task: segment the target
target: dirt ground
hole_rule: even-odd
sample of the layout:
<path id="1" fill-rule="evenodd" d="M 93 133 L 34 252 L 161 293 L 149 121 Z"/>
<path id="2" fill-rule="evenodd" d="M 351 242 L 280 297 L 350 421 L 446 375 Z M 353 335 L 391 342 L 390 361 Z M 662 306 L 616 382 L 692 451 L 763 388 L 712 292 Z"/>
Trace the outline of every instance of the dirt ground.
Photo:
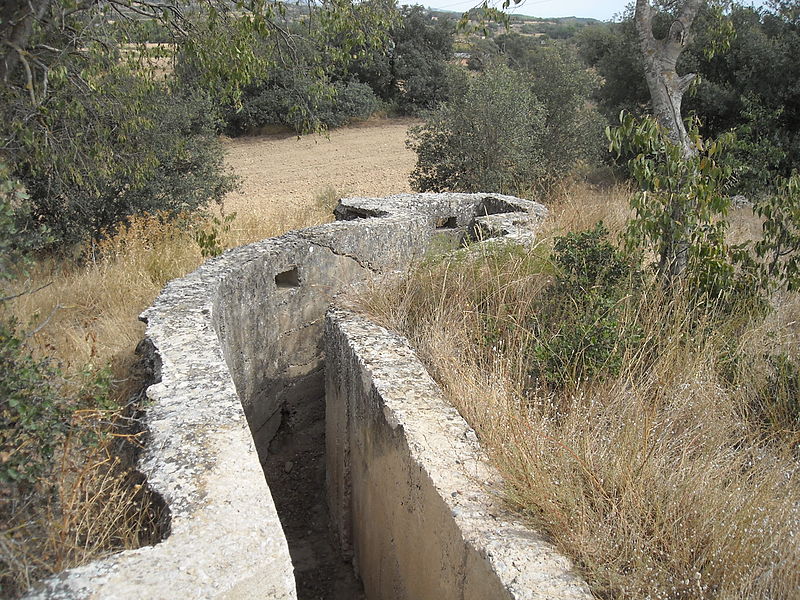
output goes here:
<path id="1" fill-rule="evenodd" d="M 299 138 L 291 133 L 280 133 L 223 140 L 227 155 L 226 161 L 243 180 L 242 191 L 231 194 L 226 200 L 225 209 L 239 214 L 258 213 L 262 216 L 306 206 L 332 187 L 338 197 L 359 195 L 382 196 L 411 190 L 407 180 L 416 160 L 416 154 L 405 147 L 407 129 L 419 122 L 411 119 L 374 119 L 331 131 L 326 135 L 309 135 Z"/>

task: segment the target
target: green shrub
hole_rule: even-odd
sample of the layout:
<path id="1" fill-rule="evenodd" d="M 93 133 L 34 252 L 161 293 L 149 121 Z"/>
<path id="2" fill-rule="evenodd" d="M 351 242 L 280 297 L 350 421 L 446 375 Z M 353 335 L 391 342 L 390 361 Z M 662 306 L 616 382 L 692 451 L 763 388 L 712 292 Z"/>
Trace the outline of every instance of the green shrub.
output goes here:
<path id="1" fill-rule="evenodd" d="M 418 114 L 432 109 L 449 98 L 451 91 L 447 63 L 452 57 L 455 23 L 440 15 L 434 22 L 429 11 L 420 6 L 403 6 L 399 12 L 400 18 L 391 31 L 391 44 L 389 48 L 381 47 L 365 60 L 353 65 L 352 70 L 358 79 L 368 84 L 381 99 L 394 105 L 401 114 Z"/>
<path id="2" fill-rule="evenodd" d="M 347 123 L 353 119 L 363 119 L 368 117 L 380 107 L 380 102 L 371 89 L 367 84 L 352 81 L 345 83 L 340 82 L 333 85 L 333 94 L 319 102 L 316 107 L 318 122 L 329 128 L 338 127 Z"/>
<path id="3" fill-rule="evenodd" d="M 765 261 L 766 275 L 791 290 L 800 290 L 800 174 L 794 172 L 788 179 L 778 178 L 776 190 L 760 199 L 754 207 L 754 211 L 762 220 L 763 238 L 754 244 L 754 249 L 757 255 Z"/>
<path id="4" fill-rule="evenodd" d="M 204 94 L 194 91 L 180 91 L 142 79 L 124 66 L 113 63 L 83 76 L 91 79 L 94 92 L 74 94 L 69 80 L 51 77 L 48 105 L 38 107 L 34 127 L 24 124 L 26 106 L 11 102 L 1 110 L 5 120 L 0 131 L 18 144 L 13 156 L 12 172 L 24 185 L 29 197 L 19 205 L 19 213 L 28 217 L 21 225 L 28 236 L 46 227 L 53 243 L 62 247 L 111 231 L 131 215 L 161 211 L 174 215 L 194 211 L 222 198 L 232 189 L 234 180 L 224 173 L 222 148 L 215 134 L 216 126 L 215 112 Z"/>
<path id="5" fill-rule="evenodd" d="M 526 51 L 524 64 L 508 59 L 516 68 L 512 70 L 502 65 L 491 66 L 478 76 L 464 80 L 451 75 L 450 101 L 436 109 L 424 125 L 412 130 L 410 145 L 418 154 L 417 165 L 411 176 L 412 186 L 422 191 L 499 191 L 527 195 L 531 188 L 548 189 L 563 179 L 581 162 L 592 164 L 598 162 L 603 142 L 604 120 L 586 101 L 597 81 L 585 71 L 572 50 L 549 48 Z"/>
<path id="6" fill-rule="evenodd" d="M 641 278 L 635 263 L 606 240 L 608 232 L 599 222 L 594 229 L 556 238 L 552 258 L 557 273 L 555 279 L 542 294 L 543 304 L 532 325 L 535 341 L 531 349 L 532 362 L 531 375 L 533 380 L 548 387 L 560 389 L 591 379 L 616 376 L 620 371 L 626 351 L 641 341 L 641 330 L 636 323 L 624 318 L 624 299 L 639 294 Z"/>
<path id="7" fill-rule="evenodd" d="M 497 41 L 510 67 L 530 75 L 533 93 L 542 104 L 546 112 L 543 135 L 543 146 L 548 177 L 556 180 L 561 179 L 574 168 L 577 161 L 593 164 L 597 163 L 606 155 L 603 131 L 607 122 L 588 100 L 601 84 L 599 78 L 582 63 L 573 47 L 569 45 L 542 45 L 538 39 L 512 33 L 498 36 Z"/>
<path id="8" fill-rule="evenodd" d="M 32 234 L 24 230 L 22 223 L 27 220 L 25 205 L 29 197 L 24 187 L 18 180 L 11 178 L 9 169 L 5 163 L 0 160 L 0 298 L 4 298 L 5 294 L 3 288 L 5 283 L 19 273 L 26 260 L 31 249 L 41 246 L 47 239 L 47 229 L 39 228 Z"/>
<path id="9" fill-rule="evenodd" d="M 425 124 L 411 131 L 409 144 L 417 154 L 417 164 L 411 175 L 412 187 L 421 191 L 503 192 L 518 193 L 532 181 L 544 175 L 542 132 L 544 124 L 544 109 L 531 91 L 530 77 L 501 66 L 490 70 L 483 75 L 467 81 L 463 95 L 459 94 L 433 112 Z"/>
<path id="10" fill-rule="evenodd" d="M 285 73 L 268 81 L 247 88 L 243 94 L 240 108 L 229 110 L 226 116 L 227 129 L 230 134 L 236 135 L 269 125 L 284 125 L 301 134 L 321 128 L 334 128 L 345 124 L 352 119 L 367 118 L 380 107 L 380 102 L 368 85 L 356 82 L 337 82 L 324 89 L 319 89 L 319 84 L 304 76 Z"/>
<path id="11" fill-rule="evenodd" d="M 110 377 L 109 371 L 88 369 L 78 381 L 68 382 L 60 371 L 49 359 L 36 359 L 24 344 L 24 336 L 19 334 L 13 321 L 0 320 L 0 482 L 23 487 L 33 485 L 53 468 L 54 452 L 63 442 L 71 427 L 71 415 L 75 410 L 86 407 L 94 409 L 109 408 L 108 392 Z"/>

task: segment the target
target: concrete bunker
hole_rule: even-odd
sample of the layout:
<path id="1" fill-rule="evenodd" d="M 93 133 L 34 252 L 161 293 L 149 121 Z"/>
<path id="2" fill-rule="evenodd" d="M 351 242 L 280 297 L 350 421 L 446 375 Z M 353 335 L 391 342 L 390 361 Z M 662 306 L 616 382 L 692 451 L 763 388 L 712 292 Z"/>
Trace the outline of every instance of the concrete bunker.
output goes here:
<path id="1" fill-rule="evenodd" d="M 356 198 L 341 200 L 334 223 L 298 231 L 227 252 L 186 277 L 170 283 L 144 316 L 148 336 L 161 360 L 161 381 L 149 388 L 148 439 L 139 467 L 169 507 L 172 519 L 170 536 L 155 546 L 124 552 L 51 578 L 33 598 L 304 598 L 433 599 L 460 598 L 590 598 L 585 585 L 572 574 L 570 562 L 505 512 L 484 488 L 495 476 L 483 460 L 473 432 L 443 397 L 404 341 L 347 311 L 329 310 L 334 297 L 349 286 L 408 266 L 441 235 L 503 237 L 520 241 L 533 240 L 532 226 L 545 215 L 541 205 L 511 197 L 486 194 L 403 194 L 382 199 Z M 354 567 L 355 576 L 327 568 L 344 557 Z M 307 494 L 286 495 L 301 480 Z M 334 533 L 325 544 L 317 543 L 330 527 Z"/>

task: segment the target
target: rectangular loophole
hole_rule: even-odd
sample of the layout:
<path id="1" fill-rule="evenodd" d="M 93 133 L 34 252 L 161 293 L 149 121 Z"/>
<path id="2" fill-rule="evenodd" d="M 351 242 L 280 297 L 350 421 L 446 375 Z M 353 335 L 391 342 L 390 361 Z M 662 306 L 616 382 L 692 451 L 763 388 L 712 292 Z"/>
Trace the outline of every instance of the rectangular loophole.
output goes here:
<path id="1" fill-rule="evenodd" d="M 503 213 L 521 212 L 525 212 L 524 208 L 517 206 L 515 206 L 504 200 L 488 196 L 480 202 L 476 208 L 476 216 L 485 216 Z"/>
<path id="2" fill-rule="evenodd" d="M 457 226 L 457 217 L 451 216 L 452 217 L 437 219 L 436 226 L 437 230 L 446 229 L 455 229 Z"/>
<path id="3" fill-rule="evenodd" d="M 295 288 L 300 286 L 300 281 L 299 272 L 297 267 L 293 267 L 275 275 L 275 283 L 277 287 L 282 289 L 287 288 Z"/>

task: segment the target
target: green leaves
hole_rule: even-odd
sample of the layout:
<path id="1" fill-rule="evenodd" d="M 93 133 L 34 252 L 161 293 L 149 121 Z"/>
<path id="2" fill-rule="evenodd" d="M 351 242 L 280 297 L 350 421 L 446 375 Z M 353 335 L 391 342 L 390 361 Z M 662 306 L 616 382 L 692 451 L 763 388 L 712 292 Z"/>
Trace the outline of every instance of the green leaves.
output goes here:
<path id="1" fill-rule="evenodd" d="M 769 275 L 791 290 L 800 290 L 800 175 L 795 171 L 788 179 L 778 179 L 775 192 L 764 197 L 757 202 L 753 211 L 763 219 L 762 227 L 763 237 L 755 245 L 755 253 L 765 261 L 765 266 Z"/>
<path id="2" fill-rule="evenodd" d="M 213 216 L 209 221 L 204 223 L 194 231 L 194 239 L 201 251 L 201 255 L 205 258 L 215 257 L 219 255 L 224 251 L 223 240 L 223 236 L 230 231 L 232 222 L 237 218 L 235 212 L 228 215 L 223 215 L 222 219 Z"/>
<path id="3" fill-rule="evenodd" d="M 555 389 L 564 389 L 590 379 L 600 379 L 619 374 L 626 352 L 641 342 L 641 331 L 638 324 L 624 318 L 625 300 L 640 293 L 642 280 L 637 263 L 607 241 L 608 232 L 601 222 L 591 230 L 575 232 L 556 239 L 552 255 L 553 264 L 556 269 L 556 279 L 542 296 L 543 302 L 532 325 L 535 342 L 531 349 L 531 377 Z"/>
<path id="4" fill-rule="evenodd" d="M 657 256 L 656 268 L 664 284 L 671 284 L 679 276 L 687 280 L 692 293 L 700 297 L 719 299 L 723 296 L 735 301 L 736 292 L 743 291 L 745 296 L 756 294 L 757 289 L 743 290 L 743 280 L 752 281 L 752 263 L 740 247 L 731 247 L 726 240 L 728 224 L 726 218 L 730 202 L 726 188 L 732 176 L 732 168 L 725 162 L 727 149 L 733 142 L 732 136 L 726 135 L 711 141 L 703 140 L 698 132 L 696 123 L 690 123 L 688 128 L 691 144 L 697 153 L 686 158 L 681 149 L 670 140 L 666 132 L 650 116 L 640 120 L 623 113 L 620 127 L 609 131 L 610 146 L 620 155 L 624 152 L 635 155 L 629 159 L 629 167 L 640 188 L 630 201 L 634 214 L 625 232 L 625 242 L 628 249 L 649 250 Z M 679 270 L 674 267 L 679 262 L 683 265 Z"/>
<path id="5" fill-rule="evenodd" d="M 411 131 L 409 144 L 418 154 L 417 164 L 411 176 L 412 186 L 421 191 L 462 191 L 469 192 L 488 191 L 517 193 L 545 174 L 543 145 L 544 109 L 532 92 L 531 79 L 502 66 L 490 70 L 480 76 L 467 81 L 467 89 L 436 110 L 424 125 Z"/>
<path id="6" fill-rule="evenodd" d="M 671 283 L 669 263 L 677 259 L 676 253 L 683 250 L 686 262 L 685 273 L 694 293 L 712 298 L 746 296 L 750 299 L 779 285 L 792 290 L 800 289 L 800 176 L 796 173 L 786 179 L 778 179 L 776 191 L 757 201 L 753 211 L 762 219 L 763 238 L 754 244 L 730 245 L 726 239 L 730 201 L 726 189 L 734 171 L 727 161 L 727 151 L 736 141 L 732 132 L 711 140 L 701 139 L 695 122 L 689 125 L 689 134 L 697 155 L 686 159 L 651 117 L 638 120 L 623 112 L 620 127 L 606 130 L 611 149 L 619 154 L 635 155 L 629 159 L 630 169 L 640 188 L 630 201 L 634 214 L 625 233 L 626 248 L 650 250 L 658 256 L 658 269 L 666 283 Z M 760 261 L 753 260 L 752 251 Z"/>
<path id="7" fill-rule="evenodd" d="M 71 380 L 66 379 L 60 369 L 48 359 L 35 358 L 25 344 L 24 335 L 17 332 L 16 322 L 0 319 L 0 483 L 24 486 L 35 484 L 53 468 L 53 453 L 62 443 L 67 435 L 79 434 L 83 443 L 92 444 L 98 442 L 87 438 L 90 432 L 80 430 L 73 422 L 72 416 L 75 411 L 87 408 L 94 410 L 117 409 L 117 405 L 109 396 L 111 374 L 109 369 L 88 366 Z"/>
<path id="8" fill-rule="evenodd" d="M 57 0 L 42 5 L 47 17 L 31 22 L 31 35 L 22 51 L 33 69 L 29 78 L 18 65 L 8 78 L 0 77 L 0 138 L 14 175 L 27 187 L 30 229 L 46 223 L 63 246 L 101 235 L 131 215 L 147 211 L 188 212 L 219 199 L 231 188 L 232 180 L 222 170 L 220 145 L 213 138 L 217 105 L 239 104 L 242 88 L 268 77 L 279 66 L 284 71 L 300 71 L 309 79 L 308 92 L 318 98 L 330 92 L 329 74 L 384 43 L 395 5 L 379 0 L 360 2 L 333 0 L 308 11 L 273 0 L 245 0 L 234 3 L 217 0 L 199 4 L 183 0 L 168 4 L 75 3 L 71 0 Z M 311 61 L 300 57 L 297 49 L 306 43 L 318 49 Z M 8 51 L 0 40 L 0 60 Z M 0 8 L 0 20 L 8 17 Z M 283 17 L 293 10 L 292 20 Z M 8 33 L 1 27 L 0 38 Z"/>

